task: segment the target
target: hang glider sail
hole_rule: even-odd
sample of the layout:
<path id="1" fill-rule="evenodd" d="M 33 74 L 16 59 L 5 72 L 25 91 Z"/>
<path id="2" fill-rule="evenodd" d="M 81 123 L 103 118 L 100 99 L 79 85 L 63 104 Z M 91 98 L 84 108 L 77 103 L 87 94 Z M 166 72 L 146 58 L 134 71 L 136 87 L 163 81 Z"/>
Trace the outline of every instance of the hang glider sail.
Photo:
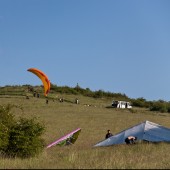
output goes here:
<path id="1" fill-rule="evenodd" d="M 129 136 L 133 136 L 137 137 L 137 140 L 143 140 L 151 142 L 170 142 L 170 128 L 167 128 L 158 124 L 151 122 L 146 120 L 146 121 L 136 125 L 121 132 L 117 134 L 94 145 L 94 147 L 103 146 L 108 146 L 118 144 L 125 144 L 125 139 Z"/>
<path id="2" fill-rule="evenodd" d="M 79 128 L 66 135 L 60 138 L 47 146 L 47 148 L 49 148 L 56 145 L 63 146 L 67 145 L 74 144 L 78 137 L 81 131 L 81 129 Z"/>
<path id="3" fill-rule="evenodd" d="M 30 68 L 26 71 L 28 71 L 33 73 L 40 78 L 44 86 L 44 94 L 46 97 L 49 92 L 50 90 L 50 82 L 47 76 L 48 75 L 46 75 L 41 71 L 35 68 Z"/>

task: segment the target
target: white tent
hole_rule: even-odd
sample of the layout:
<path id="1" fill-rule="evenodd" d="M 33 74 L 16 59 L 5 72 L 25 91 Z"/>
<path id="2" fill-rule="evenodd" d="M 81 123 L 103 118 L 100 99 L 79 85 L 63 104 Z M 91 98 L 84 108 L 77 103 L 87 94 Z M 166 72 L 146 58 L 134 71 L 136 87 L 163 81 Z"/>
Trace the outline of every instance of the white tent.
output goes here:
<path id="1" fill-rule="evenodd" d="M 117 134 L 94 145 L 94 147 L 101 146 L 108 146 L 116 144 L 123 144 L 125 143 L 125 139 L 129 136 L 133 136 L 137 137 L 137 141 L 140 140 L 146 140 L 152 142 L 170 142 L 170 128 L 167 128 L 158 124 L 149 121 L 145 121 L 132 127 L 125 130 Z"/>

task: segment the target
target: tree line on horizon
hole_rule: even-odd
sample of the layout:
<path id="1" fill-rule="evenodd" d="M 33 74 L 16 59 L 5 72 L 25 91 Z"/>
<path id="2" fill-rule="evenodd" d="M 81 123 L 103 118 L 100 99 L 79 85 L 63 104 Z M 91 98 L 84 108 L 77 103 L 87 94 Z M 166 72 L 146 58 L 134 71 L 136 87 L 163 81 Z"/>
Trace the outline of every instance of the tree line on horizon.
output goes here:
<path id="1" fill-rule="evenodd" d="M 98 98 L 106 98 L 114 100 L 129 101 L 132 105 L 132 106 L 144 108 L 148 108 L 151 111 L 167 112 L 170 113 L 170 103 L 169 101 L 159 100 L 149 101 L 142 97 L 134 99 L 135 98 L 129 98 L 126 94 L 122 93 L 115 93 L 107 91 L 107 92 L 103 90 L 100 89 L 100 90 L 93 91 L 89 88 L 83 88 L 77 84 L 75 87 L 63 86 L 57 86 L 56 84 L 52 84 L 51 82 L 51 86 L 50 93 L 70 94 L 77 95 L 81 95 L 89 97 Z M 10 95 L 15 94 L 16 96 L 16 92 L 23 91 L 24 93 L 24 89 L 27 87 L 32 88 L 32 90 L 39 88 L 43 88 L 43 86 L 42 85 L 38 86 L 24 85 L 15 85 L 11 86 L 7 85 L 3 87 L 0 87 L 0 95 L 4 94 L 4 90 L 6 93 L 9 92 L 12 94 Z"/>

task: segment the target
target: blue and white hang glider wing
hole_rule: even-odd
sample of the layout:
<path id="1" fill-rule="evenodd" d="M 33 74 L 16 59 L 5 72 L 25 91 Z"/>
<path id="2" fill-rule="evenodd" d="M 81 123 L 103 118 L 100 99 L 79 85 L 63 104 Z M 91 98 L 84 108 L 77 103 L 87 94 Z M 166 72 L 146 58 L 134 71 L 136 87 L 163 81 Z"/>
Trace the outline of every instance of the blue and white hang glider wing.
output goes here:
<path id="1" fill-rule="evenodd" d="M 152 142 L 170 142 L 170 128 L 167 128 L 158 124 L 148 121 L 144 121 L 146 122 L 143 122 L 127 129 L 122 131 L 111 137 L 102 141 L 101 141 L 94 145 L 94 147 L 103 146 L 108 146 L 118 144 L 125 144 L 125 139 L 129 136 L 133 136 L 137 137 L 138 140 L 144 140 Z"/>

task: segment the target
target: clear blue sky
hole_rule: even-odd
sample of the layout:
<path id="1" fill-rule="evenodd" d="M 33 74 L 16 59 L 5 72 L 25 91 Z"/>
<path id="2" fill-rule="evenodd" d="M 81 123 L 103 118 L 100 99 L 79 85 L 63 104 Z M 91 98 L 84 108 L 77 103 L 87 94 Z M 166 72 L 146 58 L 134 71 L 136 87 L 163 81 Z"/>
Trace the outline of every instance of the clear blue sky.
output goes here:
<path id="1" fill-rule="evenodd" d="M 49 78 L 52 83 L 61 86 L 75 87 L 77 83 L 83 88 L 89 88 L 93 91 L 98 90 L 110 91 L 109 92 L 126 94 L 129 98 L 137 98 L 142 97 L 148 100 L 163 100 L 170 101 L 170 0 L 0 0 L 0 76 L 0 86 L 11 85 L 23 85 L 27 84 L 36 85 L 41 85 L 41 81 L 33 74 L 26 70 L 32 67 L 42 70 Z"/>

